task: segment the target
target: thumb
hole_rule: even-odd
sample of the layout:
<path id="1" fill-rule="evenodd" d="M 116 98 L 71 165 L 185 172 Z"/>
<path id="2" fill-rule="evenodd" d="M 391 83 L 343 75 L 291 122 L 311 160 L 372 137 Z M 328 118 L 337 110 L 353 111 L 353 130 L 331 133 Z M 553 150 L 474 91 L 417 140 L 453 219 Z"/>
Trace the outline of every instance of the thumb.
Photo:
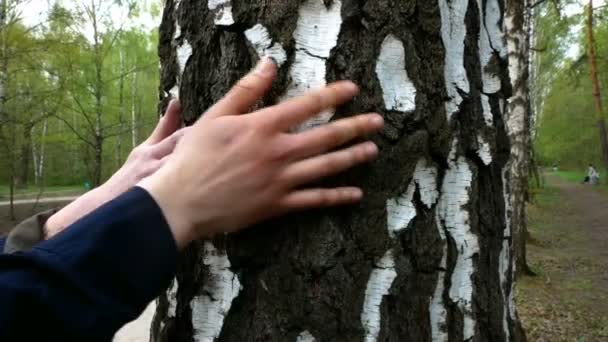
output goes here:
<path id="1" fill-rule="evenodd" d="M 150 145 L 156 144 L 162 141 L 177 131 L 181 126 L 181 116 L 182 108 L 179 100 L 172 100 L 167 108 L 164 116 L 160 120 L 155 129 L 151 135 L 147 140 L 146 143 Z"/>
<path id="2" fill-rule="evenodd" d="M 269 57 L 263 57 L 255 69 L 239 81 L 226 95 L 226 96 L 207 111 L 206 116 L 216 117 L 226 115 L 236 115 L 241 114 L 247 111 L 269 91 L 276 76 L 277 72 L 277 67 L 273 59 Z"/>

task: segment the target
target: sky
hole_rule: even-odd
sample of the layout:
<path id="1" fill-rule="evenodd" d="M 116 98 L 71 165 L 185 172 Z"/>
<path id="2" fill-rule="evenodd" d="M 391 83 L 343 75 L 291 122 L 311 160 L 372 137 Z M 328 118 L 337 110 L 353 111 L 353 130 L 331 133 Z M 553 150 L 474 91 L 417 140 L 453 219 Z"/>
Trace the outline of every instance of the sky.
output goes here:
<path id="1" fill-rule="evenodd" d="M 61 0 L 57 1 L 47 0 L 25 0 L 20 9 L 24 21 L 27 26 L 34 26 L 39 24 L 44 21 L 48 13 L 50 5 L 56 2 L 60 2 L 66 7 L 74 9 L 83 1 L 73 0 Z M 160 23 L 160 18 L 154 18 L 148 11 L 142 11 L 140 17 L 128 20 L 126 11 L 115 5 L 110 5 L 110 16 L 113 20 L 115 25 L 118 27 L 122 24 L 125 29 L 136 26 L 141 27 L 146 30 L 150 30 L 157 27 Z M 92 31 L 92 27 L 85 27 L 86 36 L 90 38 L 93 36 Z M 139 2 L 145 7 L 154 1 L 147 0 L 143 0 Z M 111 0 L 102 0 L 110 4 Z"/>
<path id="2" fill-rule="evenodd" d="M 578 0 L 578 3 L 566 6 L 563 13 L 567 16 L 571 16 L 581 14 L 584 10 L 584 6 L 588 5 L 589 0 Z M 570 48 L 567 53 L 567 57 L 572 59 L 576 59 L 580 56 L 581 50 L 581 46 L 577 44 L 573 44 Z M 594 0 L 594 8 L 602 6 L 606 4 L 608 0 Z M 575 35 L 579 34 L 583 27 L 581 26 L 576 26 L 571 29 L 571 34 Z"/>

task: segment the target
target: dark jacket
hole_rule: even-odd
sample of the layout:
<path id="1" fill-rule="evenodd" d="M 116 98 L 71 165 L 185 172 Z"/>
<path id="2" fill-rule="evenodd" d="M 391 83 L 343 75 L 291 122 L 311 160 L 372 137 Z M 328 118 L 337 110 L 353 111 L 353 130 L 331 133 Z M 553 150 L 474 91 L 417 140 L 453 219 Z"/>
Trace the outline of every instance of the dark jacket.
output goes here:
<path id="1" fill-rule="evenodd" d="M 8 235 L 0 251 L 0 253 L 9 254 L 20 252 L 25 252 L 29 251 L 37 244 L 43 241 L 45 236 L 45 228 L 46 222 L 51 216 L 57 212 L 57 210 L 53 209 L 39 214 L 38 214 L 22 222 L 13 229 Z"/>
<path id="2" fill-rule="evenodd" d="M 110 341 L 117 330 L 126 323 L 137 318 L 147 305 L 168 285 L 174 275 L 177 257 L 177 248 L 167 223 L 159 207 L 144 189 L 135 188 L 85 217 L 51 240 L 42 242 L 29 251 L 0 255 L 0 341 Z"/>

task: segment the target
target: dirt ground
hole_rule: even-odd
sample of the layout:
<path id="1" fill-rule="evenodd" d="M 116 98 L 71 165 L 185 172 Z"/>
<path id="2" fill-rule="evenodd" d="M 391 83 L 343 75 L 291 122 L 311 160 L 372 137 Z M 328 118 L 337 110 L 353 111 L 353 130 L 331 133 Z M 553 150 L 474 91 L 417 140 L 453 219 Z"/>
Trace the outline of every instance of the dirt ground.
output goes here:
<path id="1" fill-rule="evenodd" d="M 531 240 L 528 249 L 528 261 L 532 268 L 538 275 L 534 277 L 523 277 L 518 284 L 518 305 L 519 313 L 530 341 L 608 341 L 608 195 L 597 188 L 578 184 L 568 183 L 554 176 L 548 176 L 548 187 L 539 191 L 535 204 L 530 206 L 529 211 Z"/>

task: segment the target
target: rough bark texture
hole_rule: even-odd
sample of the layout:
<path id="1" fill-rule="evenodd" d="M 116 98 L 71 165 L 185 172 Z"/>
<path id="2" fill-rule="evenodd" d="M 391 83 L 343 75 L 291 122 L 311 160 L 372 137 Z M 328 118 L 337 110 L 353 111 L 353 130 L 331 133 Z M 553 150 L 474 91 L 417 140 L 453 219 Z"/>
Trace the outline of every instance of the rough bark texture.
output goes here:
<path id="1" fill-rule="evenodd" d="M 593 87 L 593 94 L 596 111 L 596 117 L 599 133 L 603 165 L 608 172 L 608 133 L 604 116 L 603 115 L 603 111 L 602 100 L 598 75 L 597 55 L 596 51 L 594 33 L 594 13 L 593 0 L 589 0 L 589 4 L 587 10 L 587 22 L 588 44 L 588 52 L 590 64 L 591 76 Z"/>
<path id="2" fill-rule="evenodd" d="M 517 272 L 521 274 L 531 273 L 527 264 L 526 255 L 527 220 L 526 211 L 526 201 L 529 188 L 531 139 L 530 134 L 531 115 L 529 77 L 529 48 L 528 25 L 530 25 L 530 19 L 527 15 L 527 0 L 507 0 L 506 19 L 505 24 L 508 42 L 509 74 L 512 86 L 512 95 L 508 100 L 507 110 L 505 114 L 506 127 L 511 141 L 511 157 L 505 175 L 508 195 L 510 196 L 510 206 L 508 214 L 513 234 L 513 248 L 515 252 L 516 268 Z"/>
<path id="3" fill-rule="evenodd" d="M 504 1 L 497 0 L 403 1 L 310 0 L 168 0 L 165 5 L 160 42 L 162 104 L 178 93 L 184 107 L 184 122 L 191 124 L 257 62 L 260 54 L 271 54 L 282 65 L 274 89 L 259 105 L 270 105 L 305 88 L 341 79 L 352 79 L 362 86 L 361 96 L 335 112 L 334 119 L 372 110 L 384 114 L 388 126 L 383 134 L 375 138 L 383 153 L 377 162 L 332 179 L 327 184 L 358 184 L 369 194 L 359 206 L 301 214 L 266 223 L 245 232 L 195 244 L 182 255 L 175 284 L 161 297 L 152 330 L 152 341 L 519 341 L 523 337 L 517 327 L 513 296 L 513 275 L 510 226 L 507 221 L 503 176 L 510 154 L 503 113 L 509 85 L 503 30 Z"/>

